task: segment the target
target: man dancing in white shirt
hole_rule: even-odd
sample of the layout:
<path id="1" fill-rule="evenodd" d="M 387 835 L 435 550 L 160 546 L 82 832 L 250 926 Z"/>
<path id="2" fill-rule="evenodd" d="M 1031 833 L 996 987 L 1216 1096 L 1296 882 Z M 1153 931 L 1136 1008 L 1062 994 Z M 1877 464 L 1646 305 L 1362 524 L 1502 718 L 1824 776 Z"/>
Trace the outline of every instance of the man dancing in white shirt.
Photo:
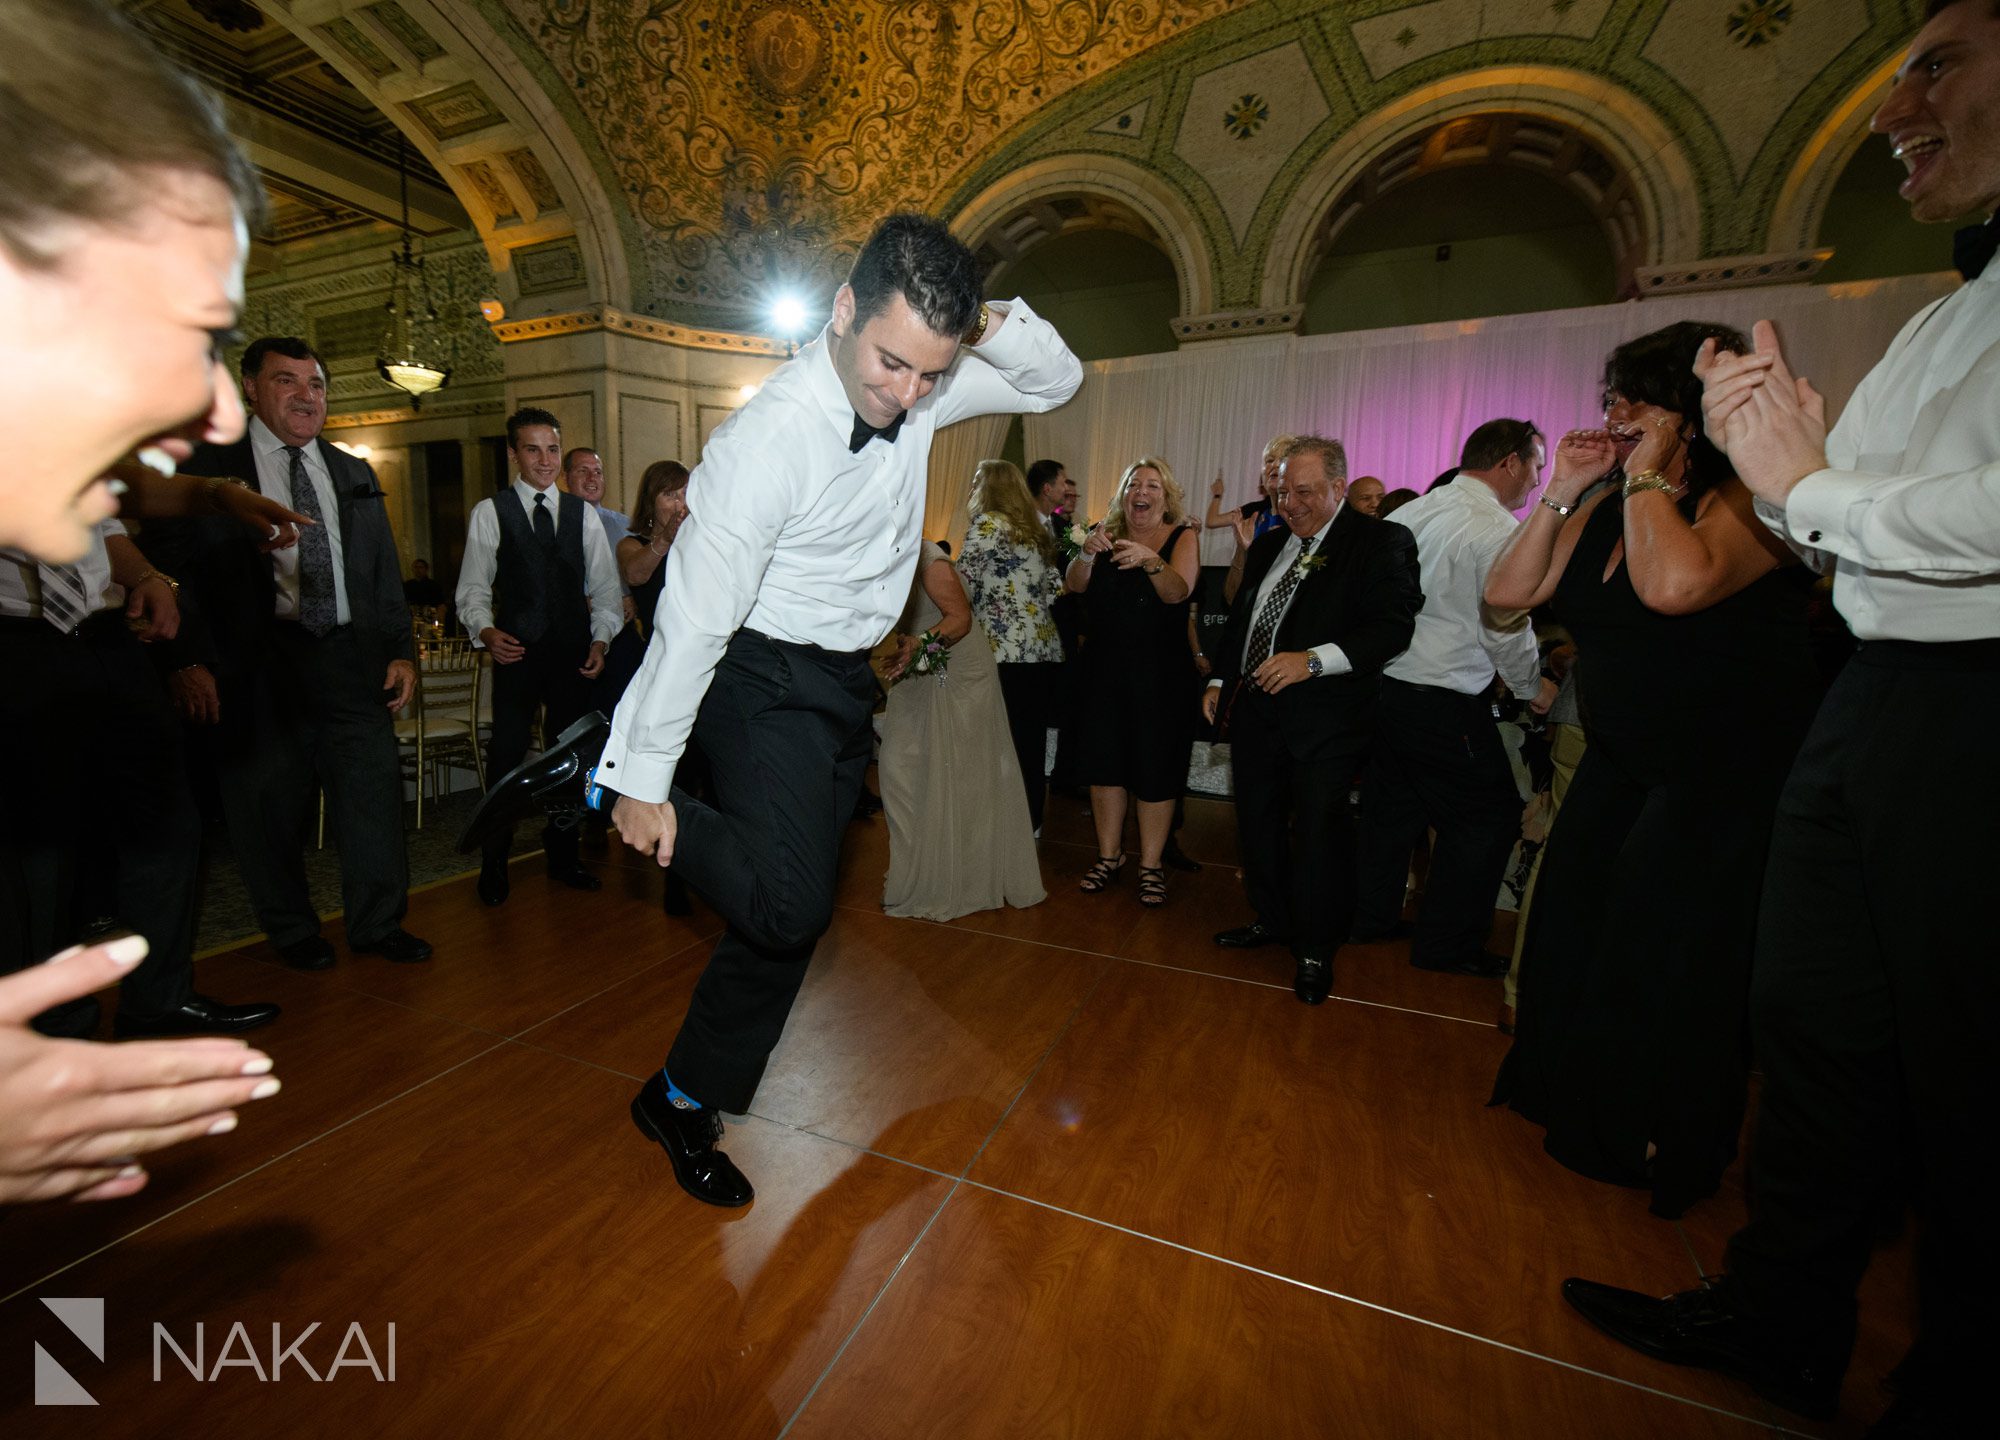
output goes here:
<path id="1" fill-rule="evenodd" d="M 669 556 L 652 646 L 617 711 L 596 778 L 619 795 L 613 818 L 624 841 L 682 874 L 729 922 L 696 989 L 666 1064 L 632 1103 L 635 1122 L 666 1149 L 681 1187 L 705 1203 L 741 1207 L 754 1197 L 750 1184 L 719 1149 L 719 1110 L 746 1111 L 780 1035 L 816 942 L 830 922 L 840 839 L 866 770 L 876 685 L 866 659 L 903 609 L 919 553 L 928 452 L 937 428 L 974 415 L 1052 410 L 1076 392 L 1082 369 L 1057 334 L 1022 302 L 982 304 L 974 257 L 938 220 L 901 214 L 882 222 L 860 253 L 821 336 L 775 374 L 710 440 L 689 484 L 689 515 Z M 716 804 L 704 804 L 671 787 L 675 766 L 692 731 L 711 758 Z"/>
<path id="2" fill-rule="evenodd" d="M 1862 644 L 1827 695 L 1781 797 L 1764 885 L 1751 997 L 1752 1039 L 1765 1076 L 1749 1172 L 1751 1221 L 1729 1241 L 1726 1275 L 1664 1300 L 1577 1278 L 1564 1284 L 1567 1299 L 1613 1338 L 1660 1358 L 1734 1373 L 1777 1404 L 1816 1417 L 1832 1417 L 1857 1330 L 1856 1291 L 1883 1223 L 1912 1199 L 1923 1224 L 1918 1260 L 1921 1337 L 1900 1369 L 1897 1400 L 1868 1436 L 1965 1436 L 1992 1427 L 1993 1310 L 2000 1274 L 1990 1186 L 1994 1015 L 2000 1001 L 1990 894 L 2000 853 L 1991 824 L 2000 802 L 1993 724 L 2000 707 L 2000 266 L 1992 266 L 2000 206 L 2000 0 L 1934 0 L 1872 128 L 1886 134 L 1910 173 L 1900 190 L 1920 222 L 1988 215 L 1958 236 L 1965 286 L 1909 322 L 1827 434 L 1821 398 L 1790 373 L 1768 323 L 1758 323 L 1753 355 L 1701 354 L 1704 419 L 1771 526 L 1834 572 L 1833 601 Z"/>

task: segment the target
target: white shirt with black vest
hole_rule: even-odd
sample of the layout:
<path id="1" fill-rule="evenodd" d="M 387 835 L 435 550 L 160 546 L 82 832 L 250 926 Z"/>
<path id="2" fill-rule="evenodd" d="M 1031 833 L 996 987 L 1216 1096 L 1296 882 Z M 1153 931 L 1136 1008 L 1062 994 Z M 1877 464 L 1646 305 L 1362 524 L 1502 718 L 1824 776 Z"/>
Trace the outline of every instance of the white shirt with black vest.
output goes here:
<path id="1" fill-rule="evenodd" d="M 1049 411 L 1067 401 L 1081 382 L 1081 366 L 1053 328 L 1017 298 L 995 313 L 979 346 L 964 348 L 933 390 L 906 413 L 895 441 L 877 435 L 850 452 L 856 414 L 834 369 L 825 332 L 780 369 L 710 439 L 688 486 L 689 513 L 668 556 L 653 643 L 617 711 L 600 767 L 601 779 L 622 794 L 654 803 L 666 799 L 675 767 L 724 649 L 739 627 L 835 652 L 866 651 L 888 634 L 906 603 L 919 557 L 929 451 L 938 428 L 977 415 Z"/>
<path id="2" fill-rule="evenodd" d="M 493 626 L 493 590 L 502 532 L 496 505 L 517 503 L 532 523 L 537 496 L 543 498 L 552 523 L 558 523 L 561 491 L 553 485 L 541 492 L 517 475 L 507 490 L 477 503 L 469 519 L 466 548 L 455 598 L 460 622 L 476 647 L 483 648 L 480 633 Z M 586 510 L 581 531 L 590 614 L 590 639 L 608 643 L 624 625 L 618 574 L 604 528 L 587 502 L 578 501 Z"/>

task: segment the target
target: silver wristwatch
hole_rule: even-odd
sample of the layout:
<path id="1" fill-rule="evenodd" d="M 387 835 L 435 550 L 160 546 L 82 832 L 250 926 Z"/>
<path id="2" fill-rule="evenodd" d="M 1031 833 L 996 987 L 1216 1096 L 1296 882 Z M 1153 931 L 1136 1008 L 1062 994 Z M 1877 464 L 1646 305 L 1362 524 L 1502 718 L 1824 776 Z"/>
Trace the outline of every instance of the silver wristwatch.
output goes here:
<path id="1" fill-rule="evenodd" d="M 1316 652 L 1308 651 L 1306 655 L 1306 663 L 1310 678 L 1319 678 L 1323 673 L 1323 664 Z"/>

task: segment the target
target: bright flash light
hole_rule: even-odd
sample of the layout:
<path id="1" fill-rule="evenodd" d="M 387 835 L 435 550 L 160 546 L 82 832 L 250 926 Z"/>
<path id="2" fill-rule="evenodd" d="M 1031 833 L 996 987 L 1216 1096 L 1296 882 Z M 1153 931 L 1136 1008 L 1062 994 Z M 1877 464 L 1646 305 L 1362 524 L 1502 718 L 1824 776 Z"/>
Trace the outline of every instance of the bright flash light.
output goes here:
<path id="1" fill-rule="evenodd" d="M 757 394 L 760 387 L 754 384 L 747 383 L 739 387 L 738 395 L 741 400 L 746 402 Z"/>
<path id="2" fill-rule="evenodd" d="M 798 332 L 804 325 L 806 318 L 805 305 L 795 297 L 786 296 L 777 300 L 772 307 L 772 318 L 781 333 L 789 336 Z"/>

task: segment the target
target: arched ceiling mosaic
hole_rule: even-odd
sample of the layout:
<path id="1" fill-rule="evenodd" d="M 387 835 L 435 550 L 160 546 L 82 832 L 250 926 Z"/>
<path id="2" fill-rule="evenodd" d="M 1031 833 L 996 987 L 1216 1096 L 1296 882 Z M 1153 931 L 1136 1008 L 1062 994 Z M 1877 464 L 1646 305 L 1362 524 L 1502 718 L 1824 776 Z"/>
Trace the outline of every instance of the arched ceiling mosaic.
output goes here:
<path id="1" fill-rule="evenodd" d="M 473 217 L 498 268 L 526 265 L 528 308 L 556 308 L 583 298 L 694 325 L 751 325 L 774 285 L 830 286 L 876 217 L 912 205 L 991 229 L 1020 214 L 1005 194 L 1015 176 L 1087 175 L 1095 160 L 1122 179 L 1093 193 L 1150 217 L 1185 217 L 1184 232 L 1163 235 L 1192 306 L 1245 310 L 1297 301 L 1305 267 L 1357 183 L 1397 148 L 1464 116 L 1518 117 L 1571 135 L 1631 196 L 1615 223 L 1630 263 L 1656 266 L 1767 251 L 1781 199 L 1824 192 L 1800 176 L 1851 156 L 1867 107 L 1856 104 L 1915 31 L 1923 0 L 991 0 L 259 0 L 317 45 L 331 37 L 335 64 L 406 123 Z"/>

